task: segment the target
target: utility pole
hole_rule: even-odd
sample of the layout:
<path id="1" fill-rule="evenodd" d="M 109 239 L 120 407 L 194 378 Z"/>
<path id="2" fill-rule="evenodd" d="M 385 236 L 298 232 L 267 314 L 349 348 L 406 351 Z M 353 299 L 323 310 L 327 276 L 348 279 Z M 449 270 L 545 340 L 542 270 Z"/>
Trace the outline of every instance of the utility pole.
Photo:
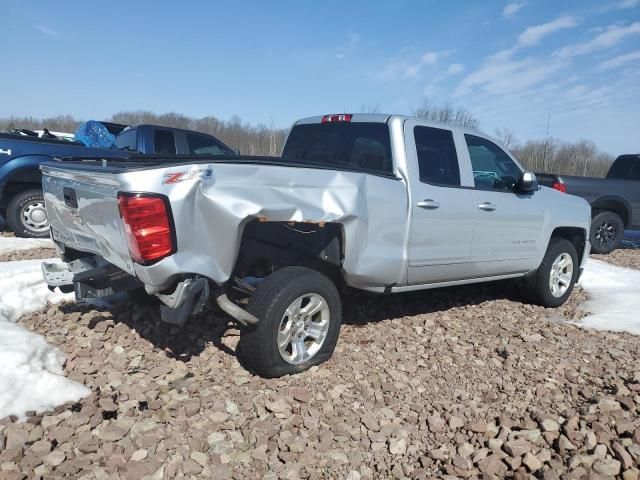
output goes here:
<path id="1" fill-rule="evenodd" d="M 549 137 L 550 121 L 550 114 L 549 112 L 548 117 L 546 132 L 545 143 L 543 153 L 543 168 L 545 169 L 545 173 L 552 173 L 547 171 L 546 157 L 547 155 Z"/>

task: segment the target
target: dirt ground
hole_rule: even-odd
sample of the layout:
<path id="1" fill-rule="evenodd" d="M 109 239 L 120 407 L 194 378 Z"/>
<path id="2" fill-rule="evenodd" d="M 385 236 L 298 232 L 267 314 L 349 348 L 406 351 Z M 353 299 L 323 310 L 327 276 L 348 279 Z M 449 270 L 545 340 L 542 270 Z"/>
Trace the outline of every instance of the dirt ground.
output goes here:
<path id="1" fill-rule="evenodd" d="M 214 309 L 193 319 L 182 329 L 160 323 L 154 307 L 131 303 L 103 309 L 81 304 L 54 305 L 20 319 L 22 325 L 41 334 L 67 353 L 66 375 L 87 385 L 94 393 L 81 401 L 19 423 L 9 419 L 0 420 L 0 478 L 144 478 L 285 479 L 462 478 L 637 478 L 640 459 L 640 338 L 631 334 L 589 331 L 579 328 L 584 293 L 578 288 L 564 307 L 553 311 L 521 303 L 508 282 L 381 297 L 357 296 L 346 298 L 341 337 L 332 361 L 298 375 L 272 380 L 252 376 L 243 369 L 234 355 L 239 333 Z M 640 264 L 640 251 L 622 250 L 604 259 L 633 268 Z"/>

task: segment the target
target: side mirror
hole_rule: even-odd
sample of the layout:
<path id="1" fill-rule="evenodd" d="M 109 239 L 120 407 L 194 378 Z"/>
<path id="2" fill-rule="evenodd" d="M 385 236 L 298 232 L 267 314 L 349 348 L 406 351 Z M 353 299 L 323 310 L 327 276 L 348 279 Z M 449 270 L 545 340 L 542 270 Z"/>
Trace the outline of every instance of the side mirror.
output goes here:
<path id="1" fill-rule="evenodd" d="M 535 174 L 531 172 L 524 172 L 520 178 L 518 185 L 518 191 L 526 193 L 531 193 L 536 191 L 540 188 Z"/>

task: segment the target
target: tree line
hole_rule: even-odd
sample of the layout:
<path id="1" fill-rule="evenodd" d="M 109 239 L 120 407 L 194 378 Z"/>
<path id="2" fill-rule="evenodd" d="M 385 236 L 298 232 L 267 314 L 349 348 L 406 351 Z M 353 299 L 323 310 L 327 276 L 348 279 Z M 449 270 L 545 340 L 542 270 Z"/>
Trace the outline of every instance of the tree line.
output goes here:
<path id="1" fill-rule="evenodd" d="M 152 112 L 143 110 L 119 112 L 104 120 L 129 125 L 152 124 L 162 126 L 192 130 L 213 135 L 231 147 L 238 150 L 245 155 L 267 155 L 274 156 L 279 154 L 283 146 L 288 130 L 262 124 L 254 125 L 243 122 L 237 115 L 226 121 L 212 116 L 197 118 L 176 113 L 156 114 Z M 79 125 L 83 120 L 77 119 L 69 115 L 62 115 L 53 117 L 39 119 L 32 117 L 15 117 L 0 118 L 0 132 L 20 128 L 35 130 L 46 128 L 51 131 L 74 133 Z"/>
<path id="2" fill-rule="evenodd" d="M 552 173 L 562 175 L 569 175 L 599 177 L 605 177 L 615 157 L 608 153 L 600 151 L 592 141 L 583 139 L 575 142 L 570 142 L 548 136 L 542 139 L 530 139 L 523 143 L 519 142 L 512 131 L 508 127 L 494 131 L 494 137 L 513 153 L 527 170 L 540 173 Z M 447 104 L 443 105 L 435 105 L 427 101 L 423 105 L 414 111 L 416 117 L 474 129 L 479 128 L 479 121 L 471 112 L 463 108 L 455 108 Z"/>
<path id="3" fill-rule="evenodd" d="M 197 118 L 175 113 L 157 114 L 144 110 L 118 112 L 106 120 L 129 125 L 150 124 L 193 130 L 214 135 L 228 145 L 246 155 L 278 155 L 282 150 L 288 130 L 262 124 L 255 125 L 243 122 L 237 115 L 228 120 L 221 120 L 213 116 Z M 528 140 L 522 143 L 518 141 L 512 131 L 506 128 L 496 130 L 494 136 L 517 157 L 528 170 L 536 172 L 599 177 L 604 177 L 614 159 L 612 155 L 599 150 L 592 141 L 586 140 L 571 142 L 552 137 Z M 447 104 L 439 105 L 426 101 L 414 111 L 414 115 L 421 118 L 453 125 L 476 129 L 481 125 L 478 120 L 469 110 Z M 53 117 L 40 119 L 29 117 L 14 117 L 0 118 L 0 131 L 22 128 L 33 130 L 47 128 L 52 131 L 74 132 L 82 121 L 69 115 L 61 115 Z M 362 106 L 362 112 L 376 113 L 379 108 Z"/>

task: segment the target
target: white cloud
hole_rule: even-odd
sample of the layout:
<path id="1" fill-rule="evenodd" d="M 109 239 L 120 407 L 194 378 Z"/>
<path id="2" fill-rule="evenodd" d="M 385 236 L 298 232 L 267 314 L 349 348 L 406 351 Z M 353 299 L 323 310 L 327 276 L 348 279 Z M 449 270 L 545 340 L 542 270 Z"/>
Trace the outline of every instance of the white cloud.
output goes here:
<path id="1" fill-rule="evenodd" d="M 450 75 L 455 75 L 465 70 L 465 68 L 462 64 L 456 63 L 454 63 L 449 66 L 446 73 Z"/>
<path id="2" fill-rule="evenodd" d="M 566 62 L 556 59 L 544 59 L 529 57 L 521 59 L 513 59 L 514 48 L 497 53 L 487 58 L 481 67 L 467 76 L 461 81 L 453 92 L 453 96 L 463 96 L 479 89 L 488 93 L 496 95 L 502 95 L 521 92 L 534 85 L 541 83 L 564 66 Z"/>
<path id="3" fill-rule="evenodd" d="M 564 29 L 572 28 L 576 26 L 580 23 L 579 19 L 573 16 L 562 16 L 552 21 L 542 24 L 529 27 L 519 35 L 518 40 L 519 45 L 528 46 L 537 44 L 546 36 L 554 32 Z"/>
<path id="4" fill-rule="evenodd" d="M 640 60 L 640 49 L 632 52 L 625 54 L 617 56 L 601 63 L 599 66 L 604 69 L 611 69 L 619 67 L 629 62 L 636 60 Z"/>
<path id="5" fill-rule="evenodd" d="M 347 43 L 346 41 L 343 45 L 338 46 L 336 49 L 335 57 L 340 60 L 345 59 L 349 53 L 353 52 L 360 42 L 361 38 L 359 34 L 353 32 L 348 35 Z"/>
<path id="6" fill-rule="evenodd" d="M 514 15 L 526 5 L 526 3 L 524 2 L 514 2 L 507 4 L 504 8 L 502 14 L 505 17 L 509 17 Z"/>
<path id="7" fill-rule="evenodd" d="M 60 36 L 59 32 L 45 26 L 38 24 L 34 24 L 33 27 L 41 33 L 50 37 L 52 37 L 56 38 Z"/>
<path id="8" fill-rule="evenodd" d="M 422 62 L 425 64 L 429 65 L 433 63 L 436 63 L 440 58 L 445 57 L 451 54 L 451 50 L 446 50 L 442 52 L 429 52 L 425 53 L 422 57 Z"/>
<path id="9" fill-rule="evenodd" d="M 405 64 L 403 70 L 402 76 L 405 78 L 411 78 L 416 77 L 425 66 L 432 65 L 436 64 L 439 60 L 450 55 L 453 52 L 450 50 L 446 50 L 444 51 L 429 51 L 423 54 L 421 58 L 417 62 L 409 64 Z"/>
<path id="10" fill-rule="evenodd" d="M 555 52 L 555 55 L 562 58 L 566 58 L 574 56 L 587 54 L 599 50 L 609 48 L 616 45 L 622 41 L 627 37 L 634 35 L 640 34 L 640 22 L 635 22 L 627 26 L 615 25 L 610 25 L 606 30 L 587 42 L 579 43 L 565 46 Z"/>
<path id="11" fill-rule="evenodd" d="M 617 6 L 617 8 L 622 9 L 632 8 L 638 5 L 640 5 L 640 0 L 622 0 Z"/>

